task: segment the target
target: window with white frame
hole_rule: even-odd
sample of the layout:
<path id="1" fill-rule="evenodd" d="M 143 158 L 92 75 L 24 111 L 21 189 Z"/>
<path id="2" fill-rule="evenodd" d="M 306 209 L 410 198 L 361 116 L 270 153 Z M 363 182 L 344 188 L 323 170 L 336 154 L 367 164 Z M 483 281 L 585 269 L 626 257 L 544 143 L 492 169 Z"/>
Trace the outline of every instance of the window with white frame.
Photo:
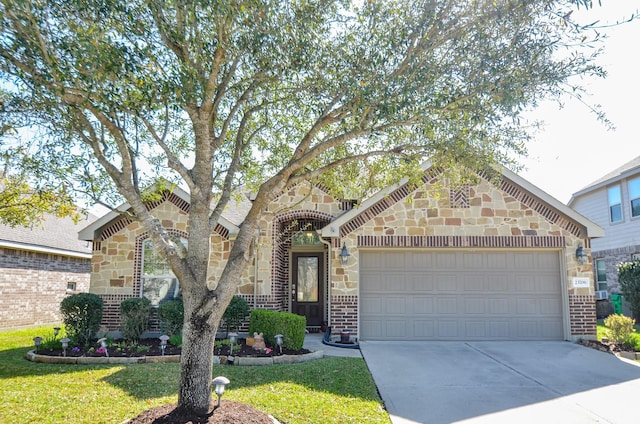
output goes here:
<path id="1" fill-rule="evenodd" d="M 620 185 L 616 185 L 608 188 L 608 198 L 610 217 L 610 222 L 612 223 L 621 222 L 623 218 L 622 211 L 622 205 Z"/>
<path id="2" fill-rule="evenodd" d="M 607 290 L 608 284 L 607 286 L 606 267 L 606 263 L 604 259 L 595 259 L 596 276 L 596 280 L 597 290 Z"/>
<path id="3" fill-rule="evenodd" d="M 142 280 L 141 289 L 142 295 L 150 300 L 153 306 L 158 306 L 160 302 L 177 298 L 180 292 L 179 284 L 169 265 L 160 254 L 154 249 L 152 240 L 148 239 L 143 242 Z"/>
<path id="4" fill-rule="evenodd" d="M 628 181 L 628 185 L 629 197 L 630 201 L 631 215 L 632 217 L 636 217 L 640 216 L 640 177 Z"/>

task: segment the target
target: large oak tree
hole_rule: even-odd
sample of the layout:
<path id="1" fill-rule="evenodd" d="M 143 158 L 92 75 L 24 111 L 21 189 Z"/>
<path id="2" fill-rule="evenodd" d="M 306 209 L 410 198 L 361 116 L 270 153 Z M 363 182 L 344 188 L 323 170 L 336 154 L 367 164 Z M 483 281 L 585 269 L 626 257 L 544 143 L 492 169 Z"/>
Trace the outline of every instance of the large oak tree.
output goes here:
<path id="1" fill-rule="evenodd" d="M 574 89 L 571 76 L 601 73 L 588 49 L 598 34 L 571 22 L 571 11 L 589 5 L 589 0 L 404 0 L 400 1 L 258 0 L 2 0 L 0 11 L 0 71 L 5 93 L 3 113 L 28 117 L 38 148 L 29 152 L 39 159 L 41 178 L 65 182 L 79 192 L 110 204 L 126 199 L 181 283 L 185 309 L 179 406 L 188 412 L 205 413 L 210 403 L 213 341 L 220 320 L 250 259 L 250 246 L 259 219 L 269 201 L 286 187 L 307 181 L 329 187 L 338 198 L 354 198 L 403 177 L 414 177 L 419 163 L 428 157 L 442 169 L 477 169 L 492 164 L 512 165 L 529 137 L 518 121 L 522 112 L 542 98 L 555 98 Z M 206 285 L 210 252 L 209 237 L 226 205 L 240 186 L 256 194 L 215 290 Z M 167 182 L 182 185 L 190 194 L 189 234 L 186 246 L 171 238 L 144 204 L 147 186 L 167 187 Z"/>

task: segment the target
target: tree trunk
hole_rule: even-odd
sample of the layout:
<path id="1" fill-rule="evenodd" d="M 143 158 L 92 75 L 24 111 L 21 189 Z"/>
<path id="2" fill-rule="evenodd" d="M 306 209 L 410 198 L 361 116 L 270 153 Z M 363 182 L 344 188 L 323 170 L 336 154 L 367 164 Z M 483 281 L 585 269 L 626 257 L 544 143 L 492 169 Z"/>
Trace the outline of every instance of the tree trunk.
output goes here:
<path id="1" fill-rule="evenodd" d="M 213 357 L 213 352 L 217 328 L 211 322 L 211 318 L 207 319 L 208 314 L 201 310 L 193 310 L 187 307 L 189 302 L 185 301 L 185 322 L 182 335 L 181 372 L 178 405 L 182 411 L 203 415 L 208 413 L 211 400 Z"/>

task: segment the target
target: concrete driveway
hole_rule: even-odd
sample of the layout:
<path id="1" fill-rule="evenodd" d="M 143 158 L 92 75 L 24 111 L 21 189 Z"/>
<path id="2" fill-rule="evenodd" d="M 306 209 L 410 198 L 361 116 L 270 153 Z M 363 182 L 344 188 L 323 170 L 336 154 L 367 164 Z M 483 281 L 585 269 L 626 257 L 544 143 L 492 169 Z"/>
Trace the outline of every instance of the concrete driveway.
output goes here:
<path id="1" fill-rule="evenodd" d="M 360 342 L 362 353 L 394 424 L 417 423 L 439 424 L 448 423 L 522 423 L 564 424 L 605 423 L 627 424 L 640 421 L 640 407 L 637 400 L 640 395 L 640 367 L 611 355 L 568 342 L 370 342 Z"/>

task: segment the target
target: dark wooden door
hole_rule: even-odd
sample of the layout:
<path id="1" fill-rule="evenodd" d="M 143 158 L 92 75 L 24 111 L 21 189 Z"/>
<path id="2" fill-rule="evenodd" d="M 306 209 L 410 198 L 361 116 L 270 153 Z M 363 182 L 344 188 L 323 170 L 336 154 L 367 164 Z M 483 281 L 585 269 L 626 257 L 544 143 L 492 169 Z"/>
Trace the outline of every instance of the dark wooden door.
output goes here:
<path id="1" fill-rule="evenodd" d="M 292 274 L 292 309 L 293 313 L 305 316 L 307 320 L 307 326 L 320 326 L 324 318 L 324 295 L 323 291 L 324 273 L 324 254 L 320 252 L 307 253 L 300 252 L 293 253 L 291 270 Z"/>

